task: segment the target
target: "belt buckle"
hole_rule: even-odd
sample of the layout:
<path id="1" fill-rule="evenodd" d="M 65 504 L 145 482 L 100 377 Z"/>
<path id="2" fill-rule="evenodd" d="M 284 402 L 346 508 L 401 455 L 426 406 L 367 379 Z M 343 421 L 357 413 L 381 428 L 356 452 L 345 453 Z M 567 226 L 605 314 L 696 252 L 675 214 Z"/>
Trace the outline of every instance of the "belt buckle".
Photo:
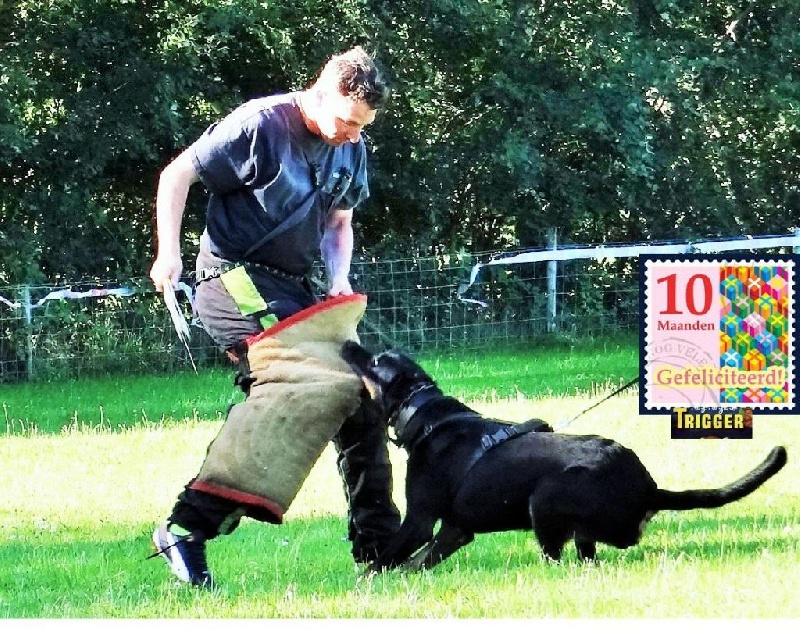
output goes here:
<path id="1" fill-rule="evenodd" d="M 218 277 L 222 272 L 219 267 L 207 267 L 199 270 L 196 275 L 196 282 L 199 283 Z"/>

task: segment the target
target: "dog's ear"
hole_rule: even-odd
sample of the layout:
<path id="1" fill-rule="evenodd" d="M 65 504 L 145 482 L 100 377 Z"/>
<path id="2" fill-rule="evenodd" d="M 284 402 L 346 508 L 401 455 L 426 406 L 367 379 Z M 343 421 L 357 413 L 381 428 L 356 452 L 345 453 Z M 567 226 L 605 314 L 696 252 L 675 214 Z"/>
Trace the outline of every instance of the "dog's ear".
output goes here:
<path id="1" fill-rule="evenodd" d="M 526 431 L 539 432 L 554 432 L 553 427 L 548 423 L 540 419 L 536 418 L 532 418 L 523 423 L 519 424 L 519 428 Z"/>
<path id="2" fill-rule="evenodd" d="M 424 380 L 429 382 L 433 382 L 432 378 L 422 367 L 418 362 L 407 353 L 397 349 L 392 349 L 383 354 L 394 359 L 396 370 L 406 378 L 410 378 L 416 380 Z"/>

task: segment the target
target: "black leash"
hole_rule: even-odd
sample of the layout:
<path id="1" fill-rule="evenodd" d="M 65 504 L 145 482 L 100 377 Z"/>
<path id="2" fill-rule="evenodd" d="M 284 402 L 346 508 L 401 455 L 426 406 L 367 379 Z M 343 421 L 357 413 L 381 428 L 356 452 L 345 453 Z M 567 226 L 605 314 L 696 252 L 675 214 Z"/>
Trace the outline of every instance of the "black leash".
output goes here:
<path id="1" fill-rule="evenodd" d="M 561 423 L 556 426 L 556 431 L 561 430 L 583 415 L 592 410 L 609 399 L 619 394 L 638 383 L 639 377 L 637 376 L 599 401 L 579 413 L 567 421 Z"/>

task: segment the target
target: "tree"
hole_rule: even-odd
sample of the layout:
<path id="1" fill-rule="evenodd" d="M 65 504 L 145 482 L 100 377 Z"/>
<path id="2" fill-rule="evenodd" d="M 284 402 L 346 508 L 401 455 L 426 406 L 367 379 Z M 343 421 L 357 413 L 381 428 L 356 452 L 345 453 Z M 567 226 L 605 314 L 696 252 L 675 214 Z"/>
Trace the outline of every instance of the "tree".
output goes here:
<path id="1" fill-rule="evenodd" d="M 395 87 L 392 103 L 369 131 L 372 197 L 356 216 L 360 247 L 381 256 L 461 250 L 480 251 L 544 245 L 546 233 L 558 228 L 563 243 L 704 237 L 742 233 L 783 232 L 797 225 L 798 195 L 798 10 L 792 1 L 750 2 L 667 0 L 524 2 L 520 0 L 347 0 L 334 5 L 323 1 L 178 0 L 14 0 L 0 8 L 0 236 L 7 247 L 0 254 L 0 281 L 8 283 L 146 274 L 152 256 L 153 198 L 159 170 L 208 126 L 246 98 L 303 87 L 328 54 L 359 43 L 373 49 L 389 71 Z M 204 195 L 194 190 L 185 218 L 189 258 L 203 224 Z"/>

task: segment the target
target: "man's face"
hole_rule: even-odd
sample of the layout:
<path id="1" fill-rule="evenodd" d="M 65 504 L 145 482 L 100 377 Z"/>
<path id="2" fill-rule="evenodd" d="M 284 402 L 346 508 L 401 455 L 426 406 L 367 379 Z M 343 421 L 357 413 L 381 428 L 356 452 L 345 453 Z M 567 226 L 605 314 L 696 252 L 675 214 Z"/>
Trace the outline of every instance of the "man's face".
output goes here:
<path id="1" fill-rule="evenodd" d="M 338 146 L 347 142 L 358 143 L 362 129 L 374 121 L 377 112 L 362 101 L 352 99 L 335 92 L 322 92 L 316 123 L 324 141 L 331 145 Z"/>

